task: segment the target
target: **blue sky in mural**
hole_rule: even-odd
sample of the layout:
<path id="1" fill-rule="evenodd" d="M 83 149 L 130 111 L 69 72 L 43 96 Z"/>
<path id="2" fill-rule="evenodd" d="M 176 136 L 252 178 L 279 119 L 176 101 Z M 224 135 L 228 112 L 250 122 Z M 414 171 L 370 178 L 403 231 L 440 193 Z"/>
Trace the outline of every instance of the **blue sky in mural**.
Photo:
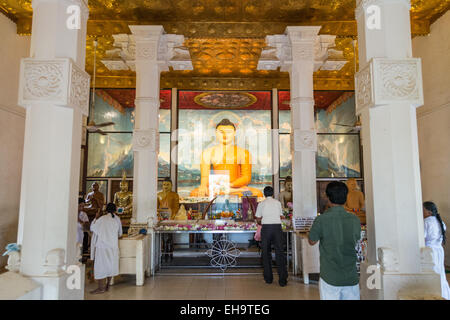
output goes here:
<path id="1" fill-rule="evenodd" d="M 134 108 L 124 108 L 122 112 L 110 105 L 96 94 L 94 114 L 95 124 L 112 121 L 116 124 L 101 129 L 109 134 L 105 136 L 95 133 L 90 133 L 88 140 L 88 154 L 87 177 L 121 177 L 124 169 L 128 177 L 133 177 L 133 164 L 134 160 L 132 148 L 132 133 L 134 125 Z M 160 134 L 160 148 L 158 168 L 159 177 L 165 177 L 170 176 L 170 134 Z M 159 120 L 159 132 L 170 132 L 170 109 L 160 109 Z M 118 131 L 121 133 L 111 133 L 111 131 Z"/>
<path id="2" fill-rule="evenodd" d="M 103 131 L 119 131 L 132 132 L 134 123 L 134 108 L 123 108 L 122 112 L 116 109 L 110 105 L 105 101 L 96 93 L 95 102 L 95 109 L 94 120 L 96 124 L 107 122 L 113 122 L 116 124 L 104 128 Z"/>
<path id="3" fill-rule="evenodd" d="M 355 124 L 356 120 L 357 120 L 355 112 L 355 102 L 354 95 L 347 100 L 331 112 L 329 114 L 325 109 L 320 109 L 316 114 L 316 122 L 315 120 L 316 128 L 318 133 L 344 133 L 349 132 L 351 128 L 343 126 L 336 125 L 336 124 L 349 125 L 351 126 Z"/>
<path id="4" fill-rule="evenodd" d="M 336 124 L 350 125 L 354 125 L 357 119 L 355 112 L 355 101 L 353 96 L 340 105 L 331 112 L 321 109 L 316 112 L 315 126 L 318 133 L 334 133 L 329 135 L 318 135 L 318 150 L 316 160 L 316 169 L 317 177 L 323 178 L 338 177 L 361 177 L 360 159 L 359 138 L 358 134 L 339 134 L 342 133 L 349 133 L 352 128 L 338 125 Z M 280 177 L 284 177 L 291 174 L 290 135 L 284 134 L 280 134 Z M 289 133 L 291 130 L 290 110 L 279 110 L 279 123 L 280 133 Z"/>
<path id="5" fill-rule="evenodd" d="M 316 158 L 316 169 L 317 177 L 326 178 L 339 178 L 352 177 L 357 178 L 361 176 L 360 171 L 359 135 L 355 134 L 318 134 L 318 150 Z"/>
<path id="6" fill-rule="evenodd" d="M 131 149 L 132 145 L 132 133 L 109 133 L 105 136 L 98 134 L 90 134 L 88 142 L 88 164 L 87 177 L 121 177 L 124 169 L 128 177 L 133 175 L 133 153 Z"/>

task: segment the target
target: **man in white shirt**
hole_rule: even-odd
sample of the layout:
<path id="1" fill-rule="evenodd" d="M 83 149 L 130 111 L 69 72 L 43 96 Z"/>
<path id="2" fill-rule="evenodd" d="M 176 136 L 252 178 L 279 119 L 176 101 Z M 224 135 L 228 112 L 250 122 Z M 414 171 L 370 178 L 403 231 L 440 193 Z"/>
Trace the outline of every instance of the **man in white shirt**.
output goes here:
<path id="1" fill-rule="evenodd" d="M 264 188 L 264 195 L 266 199 L 258 205 L 256 215 L 257 223 L 262 225 L 261 236 L 262 255 L 264 270 L 264 280 L 269 284 L 273 282 L 272 263 L 272 252 L 271 248 L 273 244 L 275 249 L 276 261 L 279 278 L 279 285 L 283 287 L 286 286 L 288 277 L 282 242 L 282 228 L 281 224 L 282 212 L 281 202 L 273 198 L 273 188 L 269 186 Z"/>

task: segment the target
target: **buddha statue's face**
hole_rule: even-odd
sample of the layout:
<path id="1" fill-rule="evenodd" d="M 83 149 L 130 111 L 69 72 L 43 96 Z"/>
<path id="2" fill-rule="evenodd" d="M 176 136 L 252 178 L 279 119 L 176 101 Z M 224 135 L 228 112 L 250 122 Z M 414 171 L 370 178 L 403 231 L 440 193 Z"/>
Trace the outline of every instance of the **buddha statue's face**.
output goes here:
<path id="1" fill-rule="evenodd" d="M 216 128 L 216 137 L 218 142 L 224 145 L 228 145 L 233 143 L 236 133 L 236 131 L 234 127 L 230 125 L 222 125 Z"/>
<path id="2" fill-rule="evenodd" d="M 291 192 L 292 190 L 292 182 L 290 181 L 286 182 L 285 183 L 285 187 L 286 191 Z"/>
<path id="3" fill-rule="evenodd" d="M 96 182 L 92 184 L 92 188 L 94 192 L 96 192 L 100 189 L 99 188 L 98 182 L 97 184 Z"/>
<path id="4" fill-rule="evenodd" d="M 121 182 L 120 184 L 120 188 L 121 192 L 127 192 L 128 190 L 128 183 L 126 182 Z"/>
<path id="5" fill-rule="evenodd" d="M 357 189 L 357 185 L 356 180 L 352 179 L 349 179 L 347 182 L 347 186 L 349 190 L 349 191 L 353 191 Z"/>
<path id="6" fill-rule="evenodd" d="M 162 186 L 163 191 L 166 192 L 170 192 L 172 189 L 172 183 L 169 181 L 163 181 Z"/>

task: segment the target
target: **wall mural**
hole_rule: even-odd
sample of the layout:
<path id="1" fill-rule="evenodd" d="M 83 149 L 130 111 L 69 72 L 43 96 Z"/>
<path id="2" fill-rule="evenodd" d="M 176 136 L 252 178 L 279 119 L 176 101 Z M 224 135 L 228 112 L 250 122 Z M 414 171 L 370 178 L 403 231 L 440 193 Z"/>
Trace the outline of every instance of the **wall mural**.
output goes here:
<path id="1" fill-rule="evenodd" d="M 179 91 L 179 107 L 178 184 L 180 195 L 186 196 L 199 185 L 200 179 L 199 169 L 201 152 L 216 143 L 215 126 L 223 119 L 227 118 L 237 126 L 236 145 L 250 151 L 252 158 L 252 180 L 250 186 L 263 190 L 263 185 L 272 183 L 271 141 L 270 137 L 271 121 L 271 91 L 232 92 Z M 318 178 L 336 178 L 361 177 L 359 135 L 353 132 L 350 126 L 356 122 L 354 97 L 352 92 L 315 92 L 316 106 L 315 121 L 318 134 L 318 149 L 316 166 Z M 94 121 L 98 123 L 109 121 L 116 122 L 113 126 L 102 128 L 108 135 L 88 134 L 88 150 L 87 177 L 97 178 L 121 177 L 123 169 L 129 178 L 133 176 L 132 132 L 134 124 L 134 90 L 126 89 L 103 89 L 96 92 Z M 159 177 L 170 177 L 170 172 L 171 90 L 161 90 L 161 107 L 159 116 L 160 146 L 158 173 Z M 278 99 L 279 103 L 280 153 L 280 178 L 292 175 L 291 164 L 290 139 L 291 126 L 289 100 L 289 91 L 280 91 Z M 230 108 L 223 107 L 230 104 Z"/>
<path id="2" fill-rule="evenodd" d="M 202 152 L 217 145 L 216 136 L 216 126 L 222 119 L 229 119 L 236 127 L 235 143 L 238 147 L 248 150 L 251 155 L 252 173 L 251 181 L 247 186 L 262 191 L 265 186 L 272 183 L 271 111 L 270 106 L 271 92 L 251 92 L 241 95 L 233 92 L 227 93 L 210 93 L 181 91 L 179 103 L 178 178 L 178 192 L 181 197 L 188 197 L 200 184 L 200 165 Z M 222 107 L 223 101 L 232 101 L 233 107 L 243 104 L 240 110 Z M 250 96 L 257 97 L 254 102 L 249 104 Z M 209 95 L 208 104 L 201 99 Z M 195 102 L 200 101 L 202 106 Z"/>
<path id="3" fill-rule="evenodd" d="M 88 164 L 87 177 L 122 177 L 122 170 L 125 170 L 127 176 L 129 177 L 133 176 L 133 162 L 132 139 L 132 133 L 108 133 L 106 136 L 98 134 L 90 134 L 88 141 Z"/>
<path id="4" fill-rule="evenodd" d="M 108 135 L 102 135 L 95 133 L 88 133 L 88 148 L 87 177 L 94 177 L 117 178 L 122 176 L 122 171 L 126 172 L 127 177 L 133 177 L 133 170 L 134 158 L 132 148 L 132 133 L 134 126 L 134 118 L 135 114 L 134 101 L 134 90 L 122 89 L 101 89 L 96 91 L 94 114 L 94 119 L 96 123 L 107 122 L 111 121 L 116 124 L 101 129 Z M 159 177 L 166 177 L 170 176 L 170 145 L 171 113 L 170 106 L 171 90 L 161 90 L 161 107 L 159 115 L 160 149 L 158 164 L 158 173 Z"/>
<path id="5" fill-rule="evenodd" d="M 353 131 L 352 127 L 357 121 L 355 110 L 355 100 L 352 92 L 331 92 L 321 95 L 315 92 L 315 124 L 318 135 L 318 151 L 316 157 L 316 173 L 318 178 L 347 178 L 352 177 L 357 178 L 361 178 L 360 149 L 359 134 Z M 279 96 L 279 103 L 280 109 L 279 113 L 280 151 L 280 177 L 283 178 L 287 175 L 292 175 L 291 165 L 290 146 L 291 118 L 289 103 L 290 96 L 288 91 L 280 91 Z"/>

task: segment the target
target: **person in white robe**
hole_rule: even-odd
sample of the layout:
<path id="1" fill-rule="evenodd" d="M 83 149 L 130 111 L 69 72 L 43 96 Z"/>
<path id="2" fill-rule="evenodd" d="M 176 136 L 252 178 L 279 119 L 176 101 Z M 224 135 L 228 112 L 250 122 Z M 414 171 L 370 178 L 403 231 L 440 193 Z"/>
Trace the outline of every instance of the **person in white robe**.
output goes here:
<path id="1" fill-rule="evenodd" d="M 106 208 L 106 213 L 100 217 L 98 214 L 91 224 L 91 230 L 93 234 L 91 241 L 91 259 L 94 260 L 94 277 L 98 282 L 98 288 L 90 292 L 93 294 L 103 293 L 109 289 L 111 278 L 119 274 L 119 249 L 118 240 L 122 235 L 122 225 L 119 217 L 115 214 L 116 210 L 116 205 L 112 203 L 109 203 Z"/>
<path id="2" fill-rule="evenodd" d="M 85 211 L 84 212 L 84 207 L 85 203 L 83 198 L 79 198 L 78 213 L 77 237 L 77 243 L 81 245 L 83 245 L 84 235 L 84 227 L 88 225 L 89 223 L 89 219 Z"/>
<path id="3" fill-rule="evenodd" d="M 446 239 L 445 235 L 446 227 L 439 214 L 436 206 L 432 201 L 423 202 L 424 229 L 425 243 L 426 246 L 431 248 L 433 252 L 432 254 L 433 258 L 435 272 L 440 275 L 441 283 L 441 293 L 442 297 L 448 300 L 450 299 L 450 289 L 446 277 L 444 262 L 444 250 L 442 245 Z"/>

